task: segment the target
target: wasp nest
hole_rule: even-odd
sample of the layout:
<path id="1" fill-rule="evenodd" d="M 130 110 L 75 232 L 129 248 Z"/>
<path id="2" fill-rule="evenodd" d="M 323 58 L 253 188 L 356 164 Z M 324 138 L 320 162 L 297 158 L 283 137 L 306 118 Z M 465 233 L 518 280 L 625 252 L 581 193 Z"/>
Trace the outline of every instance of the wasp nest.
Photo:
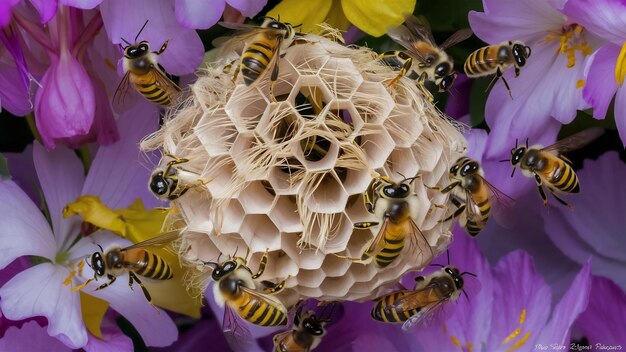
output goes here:
<path id="1" fill-rule="evenodd" d="M 465 150 L 465 141 L 457 129 L 433 107 L 417 89 L 415 82 L 404 78 L 391 88 L 387 84 L 398 74 L 377 62 L 375 53 L 368 49 L 347 47 L 327 39 L 311 35 L 280 53 L 278 78 L 271 96 L 269 72 L 251 86 L 232 82 L 233 67 L 239 62 L 216 64 L 204 71 L 193 86 L 191 97 L 167 118 L 162 129 L 143 144 L 146 149 L 162 148 L 164 152 L 189 161 L 174 166 L 179 172 L 181 183 L 194 186 L 173 202 L 187 224 L 183 234 L 185 246 L 184 258 L 188 263 L 222 260 L 235 254 L 242 257 L 249 251 L 248 264 L 254 272 L 264 251 L 269 250 L 268 267 L 260 279 L 279 281 L 289 276 L 284 295 L 289 302 L 304 296 L 325 300 L 360 300 L 372 297 L 381 285 L 395 282 L 408 270 L 420 270 L 429 263 L 418 261 L 419 256 L 406 249 L 392 265 L 381 270 L 375 263 L 363 264 L 336 256 L 360 257 L 365 245 L 377 235 L 370 230 L 354 230 L 354 222 L 375 221 L 364 206 L 363 194 L 374 175 L 385 175 L 396 181 L 419 175 L 413 183 L 420 204 L 419 215 L 415 220 L 436 254 L 445 250 L 450 240 L 449 229 L 451 222 L 443 224 L 439 221 L 453 210 L 436 208 L 433 204 L 446 204 L 445 196 L 424 186 L 448 185 L 448 168 Z M 162 165 L 172 157 L 163 156 Z"/>

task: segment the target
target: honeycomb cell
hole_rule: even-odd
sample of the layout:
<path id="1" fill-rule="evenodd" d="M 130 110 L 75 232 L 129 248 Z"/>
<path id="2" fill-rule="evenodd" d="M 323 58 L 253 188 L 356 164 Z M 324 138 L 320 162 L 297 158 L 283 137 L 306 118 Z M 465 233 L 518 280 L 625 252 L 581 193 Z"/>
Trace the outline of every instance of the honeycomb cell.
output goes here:
<path id="1" fill-rule="evenodd" d="M 394 107 L 394 102 L 393 100 L 385 88 L 379 84 L 372 82 L 363 82 L 359 87 L 354 95 L 350 100 L 364 123 L 371 124 L 380 125 L 388 118 L 389 114 Z"/>
<path id="2" fill-rule="evenodd" d="M 271 250 L 277 250 L 281 249 L 281 237 L 279 231 L 271 220 L 267 215 L 253 214 L 251 215 L 246 215 L 243 223 L 241 227 L 238 231 L 244 241 L 249 249 L 254 252 L 262 252 L 268 248 Z"/>
<path id="3" fill-rule="evenodd" d="M 368 165 L 373 169 L 382 168 L 394 147 L 393 141 L 386 130 L 380 130 L 376 132 L 371 131 L 371 133 L 365 134 L 361 137 L 360 145 L 366 155 Z"/>
<path id="4" fill-rule="evenodd" d="M 278 196 L 274 206 L 268 215 L 275 225 L 281 232 L 292 233 L 301 233 L 303 230 L 303 226 L 297 213 L 293 211 L 295 204 L 295 197 L 291 196 Z"/>
<path id="5" fill-rule="evenodd" d="M 261 181 L 253 181 L 244 188 L 237 199 L 243 208 L 246 214 L 268 214 L 272 210 L 276 196 L 269 190 L 266 187 Z"/>

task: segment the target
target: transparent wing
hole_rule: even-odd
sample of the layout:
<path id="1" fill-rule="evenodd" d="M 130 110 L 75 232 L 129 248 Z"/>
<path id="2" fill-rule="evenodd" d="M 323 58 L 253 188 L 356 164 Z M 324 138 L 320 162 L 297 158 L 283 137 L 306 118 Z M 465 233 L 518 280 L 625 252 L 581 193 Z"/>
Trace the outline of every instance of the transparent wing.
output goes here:
<path id="1" fill-rule="evenodd" d="M 285 31 L 280 29 L 270 28 L 265 28 L 257 26 L 241 24 L 227 24 L 231 27 L 227 27 L 225 22 L 220 22 L 221 25 L 227 28 L 239 30 L 238 34 L 233 36 L 226 36 L 217 38 L 212 41 L 212 45 L 217 48 L 219 48 L 219 55 L 223 55 L 232 51 L 240 53 L 244 50 L 245 44 L 256 35 L 263 33 L 271 37 L 277 37 L 281 38 L 284 37 Z"/>
<path id="2" fill-rule="evenodd" d="M 466 28 L 459 30 L 453 34 L 448 38 L 440 45 L 440 49 L 444 50 L 448 48 L 469 38 L 473 33 L 471 29 L 469 28 Z"/>
<path id="3" fill-rule="evenodd" d="M 253 339 L 249 330 L 245 325 L 245 321 L 239 317 L 237 313 L 227 304 L 224 305 L 223 332 L 229 345 L 234 351 L 248 351 L 252 347 Z"/>
<path id="4" fill-rule="evenodd" d="M 485 225 L 486 221 L 482 220 L 482 217 L 480 213 L 479 207 L 475 201 L 472 197 L 471 192 L 465 190 L 466 207 L 465 214 L 466 212 L 467 221 L 472 221 L 479 225 Z"/>
<path id="5" fill-rule="evenodd" d="M 389 223 L 389 219 L 387 217 L 380 226 L 378 231 L 375 237 L 370 244 L 364 254 L 367 254 L 369 257 L 374 256 L 380 252 L 384 246 L 384 235 Z"/>
<path id="6" fill-rule="evenodd" d="M 426 62 L 426 59 L 423 54 L 416 50 L 414 43 L 419 41 L 406 26 L 398 26 L 400 27 L 390 28 L 387 33 L 390 38 L 402 46 L 406 49 L 408 54 L 416 59 L 421 62 Z"/>
<path id="7" fill-rule="evenodd" d="M 424 234 L 419 228 L 411 217 L 409 220 L 410 223 L 411 233 L 409 234 L 410 242 L 408 247 L 415 247 L 417 251 L 411 251 L 411 253 L 417 253 L 417 261 L 423 263 L 427 264 L 431 262 L 433 258 L 433 254 L 432 249 L 429 244 Z"/>
<path id="8" fill-rule="evenodd" d="M 448 300 L 444 299 L 433 303 L 425 307 L 421 310 L 409 318 L 402 326 L 402 331 L 407 331 L 413 327 L 417 325 L 421 325 L 425 326 L 429 325 L 437 317 L 438 313 Z"/>
<path id="9" fill-rule="evenodd" d="M 411 32 L 413 39 L 421 40 L 425 41 L 431 45 L 436 47 L 437 46 L 431 30 L 423 23 L 417 17 L 410 15 L 412 16 L 405 16 L 405 21 L 404 26 Z"/>
<path id="10" fill-rule="evenodd" d="M 542 151 L 552 151 L 558 153 L 563 153 L 569 151 L 575 150 L 583 147 L 594 140 L 600 136 L 604 133 L 604 129 L 600 127 L 596 127 L 588 129 L 582 131 L 565 138 L 553 144 L 542 149 Z"/>
<path id="11" fill-rule="evenodd" d="M 268 295 L 241 285 L 240 288 L 243 291 L 249 294 L 252 298 L 257 300 L 262 301 L 277 308 L 285 314 L 289 314 L 286 308 L 281 302 L 274 298 Z"/>
<path id="12" fill-rule="evenodd" d="M 131 86 L 132 84 L 130 81 L 130 72 L 126 72 L 122 78 L 115 91 L 112 101 L 113 106 L 115 110 L 121 112 L 125 110 L 130 107 L 131 100 L 129 99 L 128 95 L 135 91 Z"/>
<path id="13" fill-rule="evenodd" d="M 180 231 L 171 231 L 162 234 L 158 236 L 132 245 L 123 249 L 124 250 L 128 250 L 147 247 L 162 247 L 167 245 L 173 241 L 179 238 Z"/>
<path id="14" fill-rule="evenodd" d="M 181 92 L 181 88 L 177 85 L 170 79 L 166 76 L 164 72 L 157 68 L 154 68 L 153 71 L 155 73 L 156 81 L 156 85 L 160 87 L 166 91 L 169 96 L 172 103 L 176 102 L 177 99 Z"/>

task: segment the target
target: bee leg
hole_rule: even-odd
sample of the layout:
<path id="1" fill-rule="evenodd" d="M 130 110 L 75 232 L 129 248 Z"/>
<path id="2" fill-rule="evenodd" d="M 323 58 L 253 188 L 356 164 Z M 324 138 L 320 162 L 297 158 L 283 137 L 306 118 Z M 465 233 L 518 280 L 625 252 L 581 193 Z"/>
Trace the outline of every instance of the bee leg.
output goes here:
<path id="1" fill-rule="evenodd" d="M 545 206 L 547 206 L 548 205 L 547 198 L 546 194 L 543 188 L 541 178 L 537 175 L 535 173 L 535 178 L 538 188 L 539 192 Z"/>
<path id="2" fill-rule="evenodd" d="M 175 165 L 184 163 L 189 162 L 189 159 L 185 158 L 180 158 L 170 153 L 165 152 L 163 155 L 167 156 L 172 159 L 174 159 L 169 162 L 168 161 L 168 165 Z"/>
<path id="3" fill-rule="evenodd" d="M 269 249 L 266 249 L 266 250 L 261 259 L 259 264 L 259 268 L 256 274 L 252 276 L 252 279 L 255 279 L 261 276 L 263 273 L 266 267 L 268 260 L 268 255 Z"/>
<path id="4" fill-rule="evenodd" d="M 414 288 L 414 291 L 423 289 L 427 284 L 427 281 L 426 281 L 424 276 L 419 276 L 415 278 L 415 280 L 416 284 Z"/>
<path id="5" fill-rule="evenodd" d="M 449 192 L 458 186 L 461 185 L 461 182 L 459 181 L 455 182 L 454 182 L 443 189 L 442 188 L 441 193 L 445 193 L 444 194 Z"/>
<path id="6" fill-rule="evenodd" d="M 168 45 L 169 41 L 169 38 L 162 46 L 158 51 L 152 53 L 156 53 L 154 54 L 159 55 L 163 53 L 166 49 Z"/>
<path id="7" fill-rule="evenodd" d="M 270 78 L 270 84 L 269 89 L 270 97 L 272 101 L 277 102 L 277 101 L 274 94 L 274 88 L 278 79 L 279 69 L 277 61 L 274 65 Z"/>
<path id="8" fill-rule="evenodd" d="M 354 223 L 353 227 L 356 229 L 368 229 L 371 227 L 377 226 L 380 223 L 376 222 L 356 222 L 358 223 Z"/>
<path id="9" fill-rule="evenodd" d="M 515 77 L 518 77 L 520 74 L 520 69 L 517 67 L 515 67 Z"/>
<path id="10" fill-rule="evenodd" d="M 572 206 L 561 198 L 551 189 L 549 189 L 553 197 L 562 204 L 570 208 L 572 208 Z"/>
<path id="11" fill-rule="evenodd" d="M 241 65 L 239 64 L 240 65 L 236 65 L 235 71 L 233 75 L 232 82 L 234 84 L 236 84 L 236 82 L 238 75 L 240 71 Z"/>
<path id="12" fill-rule="evenodd" d="M 463 204 L 459 203 L 459 201 L 453 198 L 451 201 L 457 208 L 455 212 L 440 222 L 446 222 L 461 215 L 466 208 L 466 204 Z"/>
<path id="13" fill-rule="evenodd" d="M 110 281 L 106 282 L 95 289 L 96 291 L 99 290 L 103 289 L 110 285 L 114 283 L 117 277 L 110 274 L 108 274 L 107 277 L 109 280 Z"/>
<path id="14" fill-rule="evenodd" d="M 418 87 L 427 98 L 431 102 L 435 101 L 433 96 L 427 88 L 426 90 L 425 84 L 427 76 L 427 74 L 426 73 L 422 73 L 418 79 L 417 84 Z"/>
<path id="15" fill-rule="evenodd" d="M 268 294 L 274 294 L 279 292 L 284 288 L 286 281 L 291 277 L 290 275 L 285 278 L 285 279 L 278 283 L 273 285 L 272 287 L 269 287 L 264 290 L 263 293 Z"/>
<path id="16" fill-rule="evenodd" d="M 573 165 L 573 162 L 568 158 L 563 155 L 559 155 L 560 158 L 564 161 L 571 165 Z"/>
<path id="17" fill-rule="evenodd" d="M 405 61 L 403 65 L 400 69 L 398 75 L 391 80 L 388 85 L 389 87 L 393 87 L 399 80 L 401 77 L 405 76 L 412 65 L 412 58 L 410 58 Z"/>
<path id="18" fill-rule="evenodd" d="M 143 292 L 144 295 L 149 303 L 152 304 L 152 300 L 150 295 L 147 289 L 135 274 L 134 272 L 130 271 L 129 272 L 129 284 L 132 289 L 132 285 L 133 281 L 137 283 L 141 288 Z"/>

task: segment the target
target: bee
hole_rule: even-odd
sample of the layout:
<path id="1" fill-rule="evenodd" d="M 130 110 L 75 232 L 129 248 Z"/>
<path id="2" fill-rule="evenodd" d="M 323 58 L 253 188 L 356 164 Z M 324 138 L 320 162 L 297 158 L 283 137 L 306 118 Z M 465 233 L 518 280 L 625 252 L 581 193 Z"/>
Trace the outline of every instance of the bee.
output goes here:
<path id="1" fill-rule="evenodd" d="M 406 52 L 398 51 L 388 51 L 379 56 L 380 60 L 400 73 L 390 82 L 390 86 L 394 85 L 402 76 L 406 76 L 417 81 L 419 89 L 432 100 L 432 96 L 424 86 L 426 80 L 432 83 L 437 87 L 439 92 L 445 92 L 450 88 L 457 76 L 452 58 L 444 50 L 470 37 L 473 32 L 468 28 L 462 29 L 454 33 L 441 45 L 437 46 L 431 32 L 414 16 L 406 16 L 404 24 L 398 27 L 389 29 L 388 36 L 407 50 Z M 417 63 L 413 64 L 415 59 Z"/>
<path id="2" fill-rule="evenodd" d="M 371 311 L 371 317 L 377 321 L 389 323 L 403 323 L 402 330 L 407 330 L 419 323 L 423 322 L 446 303 L 457 299 L 463 291 L 464 282 L 463 275 L 467 274 L 475 277 L 477 275 L 467 272 L 461 273 L 455 266 L 444 266 L 439 270 L 425 277 L 421 275 L 415 279 L 416 284 L 413 290 L 409 290 L 400 285 L 401 289 L 380 297 L 375 300 L 375 304 Z"/>
<path id="3" fill-rule="evenodd" d="M 547 197 L 543 187 L 545 186 L 557 201 L 569 207 L 569 204 L 560 198 L 556 193 L 580 193 L 580 188 L 578 178 L 571 165 L 571 161 L 561 154 L 568 151 L 579 149 L 597 138 L 605 132 L 601 127 L 587 129 L 577 133 L 546 147 L 538 145 L 528 147 L 528 139 L 525 146 L 518 146 L 516 141 L 516 147 L 511 150 L 511 155 L 510 162 L 514 168 L 511 176 L 512 178 L 517 167 L 519 167 L 523 174 L 529 177 L 534 177 L 541 197 L 545 206 L 547 204 Z"/>
<path id="4" fill-rule="evenodd" d="M 326 332 L 325 327 L 329 320 L 320 320 L 313 310 L 309 310 L 302 314 L 302 306 L 295 313 L 292 330 L 277 334 L 273 337 L 274 349 L 275 352 L 307 352 L 314 349 L 318 346 Z"/>
<path id="5" fill-rule="evenodd" d="M 86 264 L 94 270 L 94 277 L 89 279 L 84 283 L 72 289 L 76 290 L 81 289 L 91 282 L 100 278 L 106 277 L 109 280 L 95 289 L 100 290 L 114 283 L 118 276 L 128 273 L 129 277 L 129 285 L 132 289 L 133 283 L 137 283 L 141 288 L 148 302 L 152 302 L 150 294 L 139 278 L 139 276 L 149 279 L 156 280 L 169 280 L 173 278 L 173 271 L 169 264 L 161 257 L 147 249 L 149 247 L 161 247 L 166 245 L 178 238 L 179 234 L 177 231 L 172 231 L 142 242 L 123 248 L 115 246 L 105 250 L 99 245 L 100 251 L 95 252 L 86 259 Z"/>
<path id="6" fill-rule="evenodd" d="M 466 157 L 460 157 L 449 170 L 449 177 L 454 181 L 449 185 L 441 190 L 442 194 L 452 192 L 450 197 L 451 201 L 456 208 L 455 212 L 441 222 L 446 222 L 452 219 L 461 216 L 465 211 L 465 217 L 461 220 L 461 224 L 471 236 L 476 236 L 485 227 L 491 213 L 493 196 L 502 202 L 507 201 L 512 201 L 512 199 L 489 183 L 484 177 L 484 173 L 477 161 Z"/>
<path id="7" fill-rule="evenodd" d="M 395 183 L 385 176 L 374 177 L 370 183 L 364 195 L 364 200 L 367 211 L 376 216 L 381 222 L 358 222 L 353 225 L 357 229 L 379 228 L 377 234 L 373 240 L 366 245 L 361 258 L 355 258 L 340 256 L 338 257 L 364 262 L 374 257 L 377 265 L 382 268 L 389 266 L 400 254 L 404 247 L 407 239 L 418 248 L 417 257 L 427 256 L 426 260 L 421 262 L 431 262 L 433 255 L 432 250 L 427 240 L 415 222 L 418 212 L 418 201 L 417 196 L 412 190 L 411 184 L 415 178 L 406 178 L 399 183 Z"/>
<path id="8" fill-rule="evenodd" d="M 189 159 L 183 158 L 179 158 L 166 152 L 165 155 L 172 159 L 166 164 L 165 168 L 157 168 L 151 175 L 148 186 L 152 193 L 158 198 L 164 200 L 174 200 L 182 196 L 190 189 L 210 182 L 210 180 L 197 180 L 197 182 L 188 184 L 189 183 L 182 182 L 181 171 L 173 166 L 189 162 Z"/>
<path id="9" fill-rule="evenodd" d="M 222 45 L 222 37 L 213 42 L 214 46 L 222 46 L 220 52 L 227 52 L 233 50 L 242 43 L 246 43 L 242 53 L 240 63 L 234 74 L 233 81 L 236 81 L 237 76 L 241 72 L 245 84 L 249 86 L 261 78 L 267 70 L 271 70 L 270 83 L 270 94 L 273 98 L 273 88 L 278 77 L 279 70 L 277 62 L 280 56 L 280 51 L 285 49 L 291 45 L 296 37 L 295 27 L 288 23 L 285 23 L 270 17 L 266 17 L 260 26 L 253 26 L 242 24 L 220 22 L 220 25 L 227 28 L 242 30 L 243 34 L 239 35 L 234 38 L 229 38 L 227 42 Z"/>
<path id="10" fill-rule="evenodd" d="M 251 270 L 246 264 L 246 259 L 239 257 L 234 257 L 221 263 L 208 262 L 204 264 L 214 266 L 211 276 L 216 283 L 213 287 L 214 295 L 219 305 L 225 305 L 224 330 L 234 332 L 236 336 L 238 331 L 247 336 L 249 332 L 243 327 L 237 324 L 237 318 L 233 314 L 233 310 L 240 317 L 253 324 L 268 327 L 287 325 L 287 309 L 279 300 L 271 296 L 281 291 L 284 287 L 286 279 L 277 284 L 267 281 L 262 281 L 263 289 L 258 289 L 255 280 L 263 274 L 268 260 L 268 252 L 266 251 L 261 259 L 257 273 L 253 274 Z"/>
<path id="11" fill-rule="evenodd" d="M 520 68 L 524 66 L 531 53 L 531 48 L 520 41 L 506 41 L 496 45 L 485 46 L 471 53 L 466 60 L 464 66 L 464 70 L 467 76 L 473 78 L 495 74 L 495 76 L 489 85 L 489 88 L 498 78 L 502 79 L 511 97 L 512 97 L 511 91 L 507 81 L 503 76 L 504 71 L 513 65 L 515 72 L 515 77 L 518 77 L 520 73 Z"/>
<path id="12" fill-rule="evenodd" d="M 162 106 L 169 106 L 175 101 L 181 90 L 173 81 L 168 78 L 158 63 L 157 57 L 166 50 L 169 40 L 164 43 L 158 51 L 151 51 L 150 45 L 148 41 L 142 41 L 137 44 L 138 37 L 146 26 L 149 21 L 146 21 L 136 36 L 133 44 L 122 38 L 122 40 L 129 46 L 123 47 L 124 52 L 123 65 L 124 75 L 114 94 L 113 101 L 115 105 L 121 105 L 131 84 L 134 85 L 135 89 L 148 100 Z"/>

